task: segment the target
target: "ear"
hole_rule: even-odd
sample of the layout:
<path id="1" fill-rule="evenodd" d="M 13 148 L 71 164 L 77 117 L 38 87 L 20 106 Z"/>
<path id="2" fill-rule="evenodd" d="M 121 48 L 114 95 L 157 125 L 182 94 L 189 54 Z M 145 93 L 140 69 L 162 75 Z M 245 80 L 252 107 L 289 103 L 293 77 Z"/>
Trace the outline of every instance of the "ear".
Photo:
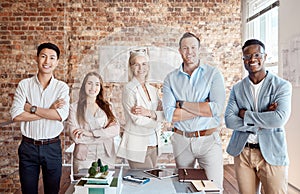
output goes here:
<path id="1" fill-rule="evenodd" d="M 57 59 L 56 61 L 56 65 L 57 67 L 59 63 L 59 59 Z"/>
<path id="2" fill-rule="evenodd" d="M 267 55 L 266 53 L 264 56 L 264 61 L 266 61 Z"/>

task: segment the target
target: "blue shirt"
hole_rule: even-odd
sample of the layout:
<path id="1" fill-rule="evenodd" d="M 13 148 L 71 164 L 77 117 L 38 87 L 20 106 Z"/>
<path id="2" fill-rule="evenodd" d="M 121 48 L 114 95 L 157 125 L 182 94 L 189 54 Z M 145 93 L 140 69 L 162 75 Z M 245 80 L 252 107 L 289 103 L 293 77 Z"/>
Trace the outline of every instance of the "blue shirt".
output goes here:
<path id="1" fill-rule="evenodd" d="M 174 126 L 179 129 L 188 132 L 207 129 L 212 128 L 219 127 L 221 122 L 221 118 L 224 109 L 226 96 L 225 93 L 224 80 L 222 75 L 217 68 L 206 64 L 202 64 L 193 71 L 191 76 L 183 71 L 183 64 L 177 69 L 168 74 L 164 81 L 163 88 L 163 106 L 165 117 L 168 122 L 172 122 L 173 114 L 176 108 L 176 101 L 181 100 L 189 102 L 204 102 L 208 97 L 210 101 L 209 104 L 213 117 L 203 117 L 199 116 L 188 120 L 182 121 L 174 122 Z"/>

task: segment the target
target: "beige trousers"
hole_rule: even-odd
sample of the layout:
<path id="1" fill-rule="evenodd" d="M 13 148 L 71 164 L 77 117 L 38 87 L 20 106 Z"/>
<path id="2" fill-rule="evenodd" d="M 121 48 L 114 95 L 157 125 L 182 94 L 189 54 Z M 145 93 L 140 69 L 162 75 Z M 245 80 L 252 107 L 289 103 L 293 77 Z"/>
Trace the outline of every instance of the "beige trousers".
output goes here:
<path id="1" fill-rule="evenodd" d="M 148 146 L 146 155 L 144 163 L 137 162 L 129 160 L 128 159 L 129 167 L 132 169 L 148 169 L 155 168 L 156 166 L 158 154 L 158 150 L 157 146 Z"/>
<path id="2" fill-rule="evenodd" d="M 260 193 L 260 183 L 262 187 L 262 193 L 269 194 L 287 194 L 288 178 L 288 166 L 276 166 L 268 164 L 264 159 L 259 149 L 251 149 L 247 147 L 242 152 L 239 156 L 235 157 L 234 160 L 236 174 L 236 178 L 238 182 L 239 190 L 241 194 L 253 194 Z"/>

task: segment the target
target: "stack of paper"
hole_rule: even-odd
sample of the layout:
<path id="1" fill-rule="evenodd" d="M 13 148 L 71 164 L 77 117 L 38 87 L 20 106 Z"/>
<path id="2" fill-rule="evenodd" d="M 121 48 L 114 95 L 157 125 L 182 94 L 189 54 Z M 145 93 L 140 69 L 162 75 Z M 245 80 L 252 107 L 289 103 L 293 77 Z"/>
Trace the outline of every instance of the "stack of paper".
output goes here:
<path id="1" fill-rule="evenodd" d="M 219 193 L 220 191 L 220 190 L 213 181 L 209 180 L 192 180 L 191 182 L 194 187 L 195 187 L 197 191 L 205 191 L 205 193 Z"/>
<path id="2" fill-rule="evenodd" d="M 86 186 L 93 186 L 108 187 L 110 185 L 113 178 L 113 176 L 115 172 L 116 171 L 108 171 L 108 174 L 104 175 L 103 173 L 99 173 L 94 177 L 93 178 L 85 177 L 84 177 L 80 179 L 85 181 L 87 182 L 83 185 Z"/>
<path id="3" fill-rule="evenodd" d="M 74 186 L 75 190 L 73 194 L 120 194 L 122 189 L 122 169 L 123 171 L 122 167 L 117 178 L 113 176 L 115 172 L 116 171 L 109 171 L 109 172 L 105 178 L 99 178 L 98 174 L 95 178 L 91 178 L 85 177 L 81 178 L 79 182 Z"/>

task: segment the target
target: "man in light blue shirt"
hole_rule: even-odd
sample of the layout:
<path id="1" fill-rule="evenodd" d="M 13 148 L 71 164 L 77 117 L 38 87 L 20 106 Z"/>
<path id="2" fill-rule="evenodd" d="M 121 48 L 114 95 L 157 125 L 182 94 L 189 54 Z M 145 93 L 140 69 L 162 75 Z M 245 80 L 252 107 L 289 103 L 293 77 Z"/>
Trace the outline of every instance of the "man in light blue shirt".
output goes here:
<path id="1" fill-rule="evenodd" d="M 199 55 L 200 47 L 200 39 L 193 34 L 188 32 L 181 37 L 179 44 L 179 51 L 183 59 L 183 63 L 179 68 L 168 74 L 164 81 L 163 90 L 163 105 L 165 117 L 168 122 L 173 122 L 174 126 L 174 134 L 171 138 L 177 168 L 194 167 L 196 159 L 200 166 L 205 169 L 208 178 L 214 181 L 221 190 L 223 186 L 223 163 L 221 142 L 217 129 L 220 125 L 221 121 L 221 117 L 225 104 L 225 90 L 223 77 L 217 68 L 204 64 L 200 64 L 200 59 Z"/>

